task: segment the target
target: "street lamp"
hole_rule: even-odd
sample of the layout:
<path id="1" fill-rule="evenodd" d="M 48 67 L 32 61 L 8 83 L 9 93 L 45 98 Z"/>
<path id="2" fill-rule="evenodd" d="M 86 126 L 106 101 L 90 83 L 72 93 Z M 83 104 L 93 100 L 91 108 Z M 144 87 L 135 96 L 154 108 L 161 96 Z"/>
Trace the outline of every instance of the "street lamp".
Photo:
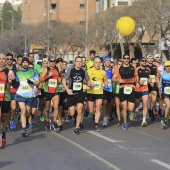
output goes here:
<path id="1" fill-rule="evenodd" d="M 1 25 L 1 31 L 3 35 L 3 28 L 4 30 L 3 25 L 3 18 L 0 18 L 1 22 L 2 22 Z"/>
<path id="2" fill-rule="evenodd" d="M 13 30 L 14 30 L 13 26 L 13 22 L 14 18 L 13 15 L 13 11 L 9 11 L 12 15 L 12 37 L 13 35 Z"/>

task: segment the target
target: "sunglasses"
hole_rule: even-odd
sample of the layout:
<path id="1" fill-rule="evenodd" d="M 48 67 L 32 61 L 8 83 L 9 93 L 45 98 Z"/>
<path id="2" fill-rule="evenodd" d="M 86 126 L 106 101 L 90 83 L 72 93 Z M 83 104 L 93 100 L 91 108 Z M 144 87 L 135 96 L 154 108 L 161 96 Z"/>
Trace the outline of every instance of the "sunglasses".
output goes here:
<path id="1" fill-rule="evenodd" d="M 51 60 L 48 62 L 57 62 L 55 60 Z"/>
<path id="2" fill-rule="evenodd" d="M 146 60 L 142 60 L 142 62 L 146 62 Z"/>
<path id="3" fill-rule="evenodd" d="M 162 58 L 160 57 L 155 57 L 158 58 Z"/>
<path id="4" fill-rule="evenodd" d="M 8 59 L 6 60 L 14 60 L 12 59 L 6 58 Z"/>
<path id="5" fill-rule="evenodd" d="M 131 59 L 129 57 L 126 57 L 122 59 L 129 60 Z"/>

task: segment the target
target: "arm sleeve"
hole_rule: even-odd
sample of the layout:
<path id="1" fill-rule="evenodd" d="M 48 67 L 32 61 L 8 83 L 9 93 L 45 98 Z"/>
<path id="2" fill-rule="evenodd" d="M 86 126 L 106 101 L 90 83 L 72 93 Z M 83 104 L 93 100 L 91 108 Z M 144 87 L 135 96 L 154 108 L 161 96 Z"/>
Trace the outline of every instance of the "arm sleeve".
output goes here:
<path id="1" fill-rule="evenodd" d="M 84 70 L 85 72 L 85 77 L 86 81 L 89 81 L 90 79 L 86 70 Z"/>
<path id="2" fill-rule="evenodd" d="M 64 77 L 65 81 L 66 79 L 67 81 L 70 76 L 71 69 L 69 69 L 65 75 Z"/>

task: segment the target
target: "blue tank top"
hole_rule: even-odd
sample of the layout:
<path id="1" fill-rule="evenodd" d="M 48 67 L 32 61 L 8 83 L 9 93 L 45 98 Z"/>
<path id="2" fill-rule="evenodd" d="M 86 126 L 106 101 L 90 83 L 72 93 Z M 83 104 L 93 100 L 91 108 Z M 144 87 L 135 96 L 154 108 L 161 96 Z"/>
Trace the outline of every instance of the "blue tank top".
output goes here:
<path id="1" fill-rule="evenodd" d="M 170 74 L 169 74 L 165 71 L 163 71 L 162 76 L 162 93 L 170 95 Z"/>
<path id="2" fill-rule="evenodd" d="M 113 88 L 112 77 L 112 68 L 108 69 L 110 70 L 105 70 L 104 66 L 102 69 L 103 70 L 107 73 L 106 74 L 108 82 L 108 87 L 107 89 L 104 85 L 103 88 L 104 90 L 109 92 L 113 92 Z"/>

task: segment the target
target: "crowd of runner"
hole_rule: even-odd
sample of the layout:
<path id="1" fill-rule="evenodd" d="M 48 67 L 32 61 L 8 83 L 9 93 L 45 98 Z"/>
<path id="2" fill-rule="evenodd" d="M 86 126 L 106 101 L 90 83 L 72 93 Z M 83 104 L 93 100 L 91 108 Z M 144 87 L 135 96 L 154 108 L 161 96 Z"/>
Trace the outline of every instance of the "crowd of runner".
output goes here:
<path id="1" fill-rule="evenodd" d="M 34 53 L 29 53 L 27 58 L 18 55 L 16 61 L 11 54 L 4 55 L 0 53 L 0 112 L 1 128 L 2 132 L 1 137 L 0 144 L 2 148 L 6 147 L 6 132 L 16 129 L 16 120 L 14 121 L 16 115 L 21 124 L 21 134 L 24 138 L 28 135 L 28 131 L 33 129 L 33 119 L 38 111 L 40 121 L 43 122 L 47 132 L 53 130 L 59 133 L 63 128 L 63 121 L 67 119 L 74 119 L 75 127 L 74 132 L 75 136 L 80 134 L 80 129 L 84 129 L 83 119 L 91 114 L 94 125 L 94 130 L 99 133 L 101 130 L 99 123 L 101 115 L 103 119 L 102 126 L 106 126 L 116 117 L 118 126 L 122 125 L 124 130 L 128 130 L 128 119 L 135 122 L 138 118 L 138 107 L 141 102 L 142 106 L 142 118 L 141 127 L 147 126 L 148 119 L 154 121 L 156 116 L 161 117 L 161 127 L 165 130 L 168 126 L 168 122 L 170 111 L 170 61 L 162 62 L 161 54 L 152 55 L 150 54 L 137 60 L 134 58 L 130 59 L 130 56 L 125 54 L 122 59 L 114 63 L 110 56 L 106 56 L 101 59 L 99 56 L 95 56 L 96 52 L 92 49 L 89 56 L 90 60 L 86 61 L 85 57 L 76 56 L 73 66 L 67 68 L 67 62 L 61 58 L 57 58 L 53 56 L 49 56 L 38 63 L 34 63 Z M 159 102 L 159 110 L 156 106 L 157 101 Z M 163 111 L 163 104 L 166 106 Z"/>

